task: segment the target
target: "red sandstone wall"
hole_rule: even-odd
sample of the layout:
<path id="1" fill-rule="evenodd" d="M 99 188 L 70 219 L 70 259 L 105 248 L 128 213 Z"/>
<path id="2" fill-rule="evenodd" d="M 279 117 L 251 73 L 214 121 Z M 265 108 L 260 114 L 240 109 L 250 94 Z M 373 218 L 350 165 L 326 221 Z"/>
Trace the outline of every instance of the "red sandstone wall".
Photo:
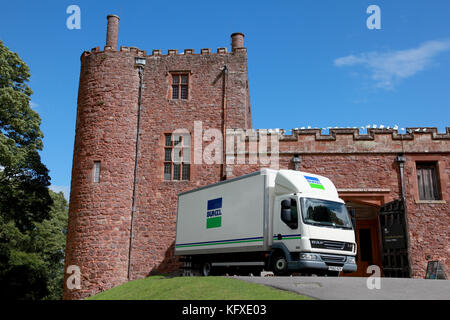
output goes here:
<path id="1" fill-rule="evenodd" d="M 148 57 L 144 75 L 145 88 L 143 102 L 141 148 L 138 171 L 138 210 L 136 214 L 131 262 L 133 279 L 147 276 L 151 272 L 164 272 L 176 270 L 178 266 L 173 256 L 173 246 L 175 238 L 177 201 L 178 193 L 204 185 L 219 181 L 221 173 L 221 165 L 191 165 L 191 180 L 187 182 L 181 181 L 163 181 L 164 133 L 172 132 L 176 129 L 187 128 L 193 135 L 194 129 L 194 121 L 202 121 L 204 130 L 214 128 L 221 130 L 222 122 L 223 85 L 221 71 L 224 65 L 228 65 L 227 98 L 227 126 L 247 128 L 251 126 L 249 122 L 248 109 L 244 102 L 248 94 L 246 55 L 244 50 L 229 54 L 217 54 L 158 56 Z M 168 99 L 168 90 L 170 86 L 170 71 L 182 71 L 191 71 L 189 97 L 188 101 Z M 203 148 L 207 146 L 210 142 L 204 142 Z"/>
<path id="2" fill-rule="evenodd" d="M 64 299 L 78 299 L 112 287 L 127 280 L 128 247 L 136 132 L 136 119 L 138 88 L 138 76 L 134 66 L 134 55 L 117 52 L 105 52 L 82 57 L 78 103 L 76 133 L 74 149 L 66 256 L 66 266 L 77 265 L 81 270 L 81 290 L 68 290 L 65 286 Z M 101 170 L 100 183 L 93 183 L 93 162 L 97 160 L 101 161 Z"/>
<path id="3" fill-rule="evenodd" d="M 70 290 L 65 286 L 64 299 L 79 299 L 113 287 L 128 280 L 128 262 L 136 139 L 138 91 L 139 83 L 138 72 L 134 65 L 134 57 L 145 53 L 135 48 L 124 47 L 118 52 L 113 51 L 101 52 L 96 47 L 92 53 L 84 53 L 82 57 L 74 154 L 66 258 L 66 271 L 69 264 L 81 267 L 81 290 Z M 246 58 L 246 52 L 244 48 L 231 53 L 212 53 L 208 50 L 200 54 L 178 54 L 160 55 L 158 51 L 147 57 L 147 64 L 144 70 L 139 153 L 138 158 L 137 200 L 133 232 L 130 275 L 131 279 L 147 276 L 151 272 L 166 272 L 178 268 L 173 255 L 173 245 L 175 233 L 177 194 L 194 187 L 220 181 L 222 165 L 192 165 L 190 181 L 163 181 L 164 134 L 184 127 L 193 133 L 194 121 L 202 121 L 204 130 L 210 128 L 222 129 L 224 92 L 221 71 L 225 64 L 228 68 L 226 95 L 227 108 L 226 119 L 227 126 L 247 128 L 251 127 Z M 171 71 L 189 71 L 191 75 L 188 101 L 169 99 L 170 75 Z M 93 161 L 101 161 L 100 184 L 93 183 Z"/>
<path id="4" fill-rule="evenodd" d="M 407 193 L 408 219 L 410 243 L 410 253 L 412 276 L 418 278 L 424 278 L 428 261 L 439 260 L 445 266 L 448 278 L 450 270 L 449 268 L 450 256 L 450 235 L 449 231 L 450 225 L 450 161 L 449 152 L 442 154 L 417 154 L 407 157 L 405 168 L 406 173 Z M 439 175 L 441 195 L 441 201 L 420 201 L 418 196 L 417 181 L 417 174 L 415 168 L 415 161 L 437 161 L 439 165 Z"/>

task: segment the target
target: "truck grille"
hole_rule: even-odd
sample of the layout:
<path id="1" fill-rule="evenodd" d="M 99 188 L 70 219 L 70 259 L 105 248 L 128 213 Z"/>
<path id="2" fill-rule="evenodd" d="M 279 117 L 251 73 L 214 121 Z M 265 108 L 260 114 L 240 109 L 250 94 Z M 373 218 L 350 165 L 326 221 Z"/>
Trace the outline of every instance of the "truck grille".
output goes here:
<path id="1" fill-rule="evenodd" d="M 321 255 L 322 260 L 326 262 L 337 263 L 341 263 L 345 262 L 346 257 L 344 256 L 335 256 L 325 255 Z"/>
<path id="2" fill-rule="evenodd" d="M 353 251 L 353 245 L 352 243 L 342 242 L 337 241 L 325 240 L 312 239 L 310 240 L 311 244 L 312 249 L 313 248 L 317 248 L 335 250 Z"/>

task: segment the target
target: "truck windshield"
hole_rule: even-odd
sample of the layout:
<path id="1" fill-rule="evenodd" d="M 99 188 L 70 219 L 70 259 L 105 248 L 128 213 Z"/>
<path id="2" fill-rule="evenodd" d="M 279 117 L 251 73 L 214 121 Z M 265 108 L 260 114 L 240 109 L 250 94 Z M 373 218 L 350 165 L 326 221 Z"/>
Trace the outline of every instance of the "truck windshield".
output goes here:
<path id="1" fill-rule="evenodd" d="M 308 224 L 324 226 L 337 228 L 352 229 L 351 221 L 347 210 L 345 204 L 337 202 L 317 199 L 309 198 L 301 198 L 302 208 L 302 214 L 304 223 Z"/>

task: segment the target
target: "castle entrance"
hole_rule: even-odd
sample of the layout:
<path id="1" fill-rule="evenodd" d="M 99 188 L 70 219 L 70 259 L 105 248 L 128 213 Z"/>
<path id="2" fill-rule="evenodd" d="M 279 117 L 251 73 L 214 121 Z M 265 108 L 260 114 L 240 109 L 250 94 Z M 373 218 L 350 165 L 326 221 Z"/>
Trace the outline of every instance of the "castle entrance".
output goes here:
<path id="1" fill-rule="evenodd" d="M 343 275 L 344 276 L 367 277 L 373 274 L 371 273 L 367 273 L 367 268 L 372 265 L 377 265 L 382 273 L 381 244 L 380 223 L 378 214 L 379 210 L 378 206 L 349 201 L 346 204 L 355 226 L 355 236 L 358 250 L 356 258 L 357 268 L 356 272 Z"/>

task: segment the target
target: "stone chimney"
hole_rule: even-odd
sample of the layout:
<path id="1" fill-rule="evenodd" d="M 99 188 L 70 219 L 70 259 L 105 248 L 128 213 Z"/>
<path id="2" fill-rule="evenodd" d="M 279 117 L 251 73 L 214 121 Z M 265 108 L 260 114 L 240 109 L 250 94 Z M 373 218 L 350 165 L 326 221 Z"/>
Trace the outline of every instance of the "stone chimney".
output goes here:
<path id="1" fill-rule="evenodd" d="M 233 51 L 237 48 L 243 48 L 244 46 L 244 34 L 239 32 L 235 33 L 234 32 L 231 36 L 232 42 L 232 51 Z"/>
<path id="2" fill-rule="evenodd" d="M 120 20 L 118 16 L 111 14 L 107 16 L 107 32 L 106 45 L 105 50 L 107 49 L 116 51 L 117 49 L 118 38 L 119 20 Z"/>

